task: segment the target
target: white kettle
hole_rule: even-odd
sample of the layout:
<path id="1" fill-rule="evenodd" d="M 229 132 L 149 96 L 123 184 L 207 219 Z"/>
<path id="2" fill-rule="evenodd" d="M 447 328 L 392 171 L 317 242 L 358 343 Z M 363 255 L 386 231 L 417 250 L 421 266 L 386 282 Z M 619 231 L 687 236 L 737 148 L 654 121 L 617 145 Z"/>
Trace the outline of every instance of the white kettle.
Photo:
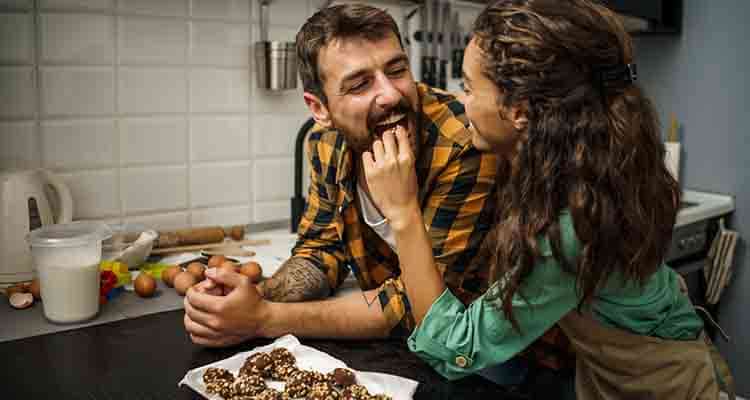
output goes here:
<path id="1" fill-rule="evenodd" d="M 45 225 L 72 221 L 73 203 L 69 188 L 60 177 L 48 171 L 40 169 L 30 169 L 28 170 L 10 170 L 0 171 L 0 261 L 0 284 L 26 281 L 35 277 L 31 261 L 30 247 L 26 240 L 27 235 L 33 230 Z"/>

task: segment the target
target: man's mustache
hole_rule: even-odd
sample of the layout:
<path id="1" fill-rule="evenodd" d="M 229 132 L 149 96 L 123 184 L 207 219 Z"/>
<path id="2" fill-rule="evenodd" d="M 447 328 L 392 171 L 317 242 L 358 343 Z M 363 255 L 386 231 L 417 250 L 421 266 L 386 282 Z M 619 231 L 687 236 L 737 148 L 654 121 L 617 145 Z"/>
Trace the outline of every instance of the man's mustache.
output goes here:
<path id="1" fill-rule="evenodd" d="M 406 99 L 402 99 L 397 105 L 389 110 L 375 114 L 371 114 L 368 120 L 368 128 L 371 132 L 373 130 L 376 124 L 386 119 L 392 114 L 402 114 L 400 113 L 408 114 L 413 111 L 411 106 Z"/>

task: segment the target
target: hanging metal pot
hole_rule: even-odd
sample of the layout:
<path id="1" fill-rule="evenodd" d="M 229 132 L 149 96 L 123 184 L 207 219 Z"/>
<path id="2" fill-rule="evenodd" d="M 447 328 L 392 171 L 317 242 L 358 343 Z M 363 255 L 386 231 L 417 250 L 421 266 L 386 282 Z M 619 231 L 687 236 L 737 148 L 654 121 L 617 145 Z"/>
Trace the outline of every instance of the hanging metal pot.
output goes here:
<path id="1" fill-rule="evenodd" d="M 254 53 L 256 68 L 256 78 L 258 88 L 269 90 L 282 90 L 295 89 L 297 86 L 297 69 L 296 48 L 294 42 L 274 41 L 268 41 L 268 32 L 269 8 L 270 0 L 262 0 L 260 3 L 260 41 L 255 42 Z"/>

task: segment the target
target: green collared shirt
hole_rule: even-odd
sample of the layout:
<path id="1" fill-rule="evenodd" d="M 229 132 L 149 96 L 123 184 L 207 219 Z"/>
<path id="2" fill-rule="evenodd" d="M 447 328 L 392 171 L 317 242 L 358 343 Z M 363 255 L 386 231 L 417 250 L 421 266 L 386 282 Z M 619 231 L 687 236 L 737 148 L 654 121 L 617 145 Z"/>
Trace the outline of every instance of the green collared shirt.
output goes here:
<path id="1" fill-rule="evenodd" d="M 534 269 L 524 281 L 522 289 L 525 299 L 516 294 L 513 300 L 514 317 L 518 320 L 522 333 L 518 333 L 503 315 L 499 304 L 482 296 L 466 307 L 447 290 L 435 301 L 420 324 L 408 339 L 409 348 L 448 379 L 457 379 L 492 365 L 506 361 L 520 352 L 577 306 L 578 300 L 575 289 L 575 276 L 564 271 L 553 256 L 547 238 L 540 241 L 541 256 Z M 609 284 L 598 293 L 592 304 L 594 317 L 605 325 L 626 330 L 633 333 L 677 340 L 695 339 L 704 325 L 687 298 L 680 291 L 677 273 L 665 264 L 641 287 L 634 283 L 622 286 L 619 279 L 611 279 Z M 568 212 L 563 212 L 560 217 L 563 256 L 572 260 L 576 259 L 580 245 L 576 237 L 572 219 Z M 489 290 L 499 290 L 496 283 Z"/>

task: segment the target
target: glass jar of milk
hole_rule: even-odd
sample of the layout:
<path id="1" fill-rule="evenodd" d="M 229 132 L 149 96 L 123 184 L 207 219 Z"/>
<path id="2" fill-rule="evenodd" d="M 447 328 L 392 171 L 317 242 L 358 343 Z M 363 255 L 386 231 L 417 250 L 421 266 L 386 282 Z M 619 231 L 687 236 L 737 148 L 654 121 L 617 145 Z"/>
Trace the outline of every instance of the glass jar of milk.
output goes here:
<path id="1" fill-rule="evenodd" d="M 39 278 L 44 314 L 48 320 L 58 323 L 70 323 L 83 321 L 93 318 L 99 312 L 99 266 L 102 250 L 102 241 L 108 239 L 112 233 L 106 224 L 95 222 L 75 222 L 64 224 L 46 225 L 31 232 L 27 237 L 31 247 L 32 264 Z"/>

